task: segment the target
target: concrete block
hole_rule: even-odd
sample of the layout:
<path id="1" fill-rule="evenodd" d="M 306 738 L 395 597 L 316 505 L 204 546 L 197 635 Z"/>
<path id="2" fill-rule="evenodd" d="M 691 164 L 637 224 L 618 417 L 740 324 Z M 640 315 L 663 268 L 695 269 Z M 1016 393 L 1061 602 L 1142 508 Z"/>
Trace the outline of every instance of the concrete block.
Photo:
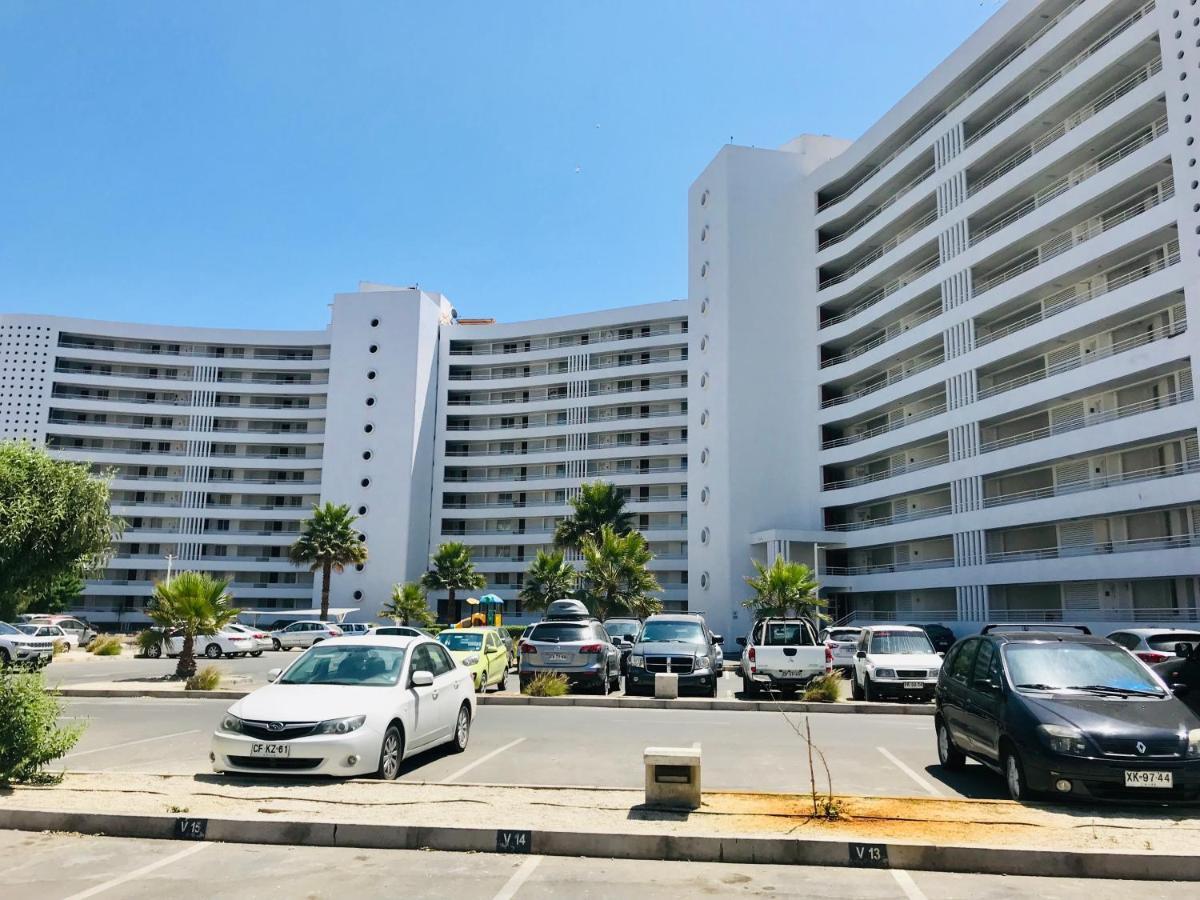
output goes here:
<path id="1" fill-rule="evenodd" d="M 654 695 L 656 699 L 674 699 L 678 698 L 678 676 L 675 674 L 661 673 L 655 673 L 655 680 Z"/>
<path id="2" fill-rule="evenodd" d="M 645 787 L 645 801 L 647 806 L 692 809 L 698 809 L 701 805 L 701 747 L 697 745 L 689 748 L 653 747 L 644 749 Z"/>

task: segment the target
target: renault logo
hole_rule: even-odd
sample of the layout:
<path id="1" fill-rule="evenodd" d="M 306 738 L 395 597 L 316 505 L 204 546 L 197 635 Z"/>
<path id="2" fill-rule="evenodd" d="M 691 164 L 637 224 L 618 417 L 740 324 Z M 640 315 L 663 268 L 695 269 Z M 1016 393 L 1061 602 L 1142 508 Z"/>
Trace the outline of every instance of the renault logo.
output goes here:
<path id="1" fill-rule="evenodd" d="M 270 722 L 267 726 L 268 730 L 272 732 L 279 732 L 283 731 L 285 727 L 284 723 L 280 722 Z"/>
<path id="2" fill-rule="evenodd" d="M 1143 742 L 1139 741 L 1135 745 L 1136 750 L 1140 754 L 1145 754 L 1147 750 L 1147 746 Z"/>

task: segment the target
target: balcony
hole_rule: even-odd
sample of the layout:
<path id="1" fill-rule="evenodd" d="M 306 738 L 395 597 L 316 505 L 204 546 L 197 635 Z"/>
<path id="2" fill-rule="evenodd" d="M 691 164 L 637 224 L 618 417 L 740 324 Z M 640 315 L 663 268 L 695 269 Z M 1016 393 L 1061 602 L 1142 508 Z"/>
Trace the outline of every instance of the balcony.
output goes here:
<path id="1" fill-rule="evenodd" d="M 952 555 L 938 558 L 858 565 L 842 566 L 825 566 L 822 570 L 822 574 L 834 576 L 848 576 L 882 574 L 929 569 L 951 567 L 956 563 Z"/>
<path id="2" fill-rule="evenodd" d="M 852 360 L 934 318 L 942 314 L 942 301 L 940 297 L 905 315 L 896 321 L 853 344 L 842 353 L 823 359 L 820 364 L 821 369 Z"/>
<path id="3" fill-rule="evenodd" d="M 329 347 L 266 350 L 241 347 L 200 348 L 194 345 L 173 342 L 151 343 L 123 341 L 112 339 L 88 339 L 68 334 L 60 335 L 58 347 L 66 349 L 76 349 L 92 351 L 174 356 L 178 357 L 244 361 L 267 360 L 300 361 L 329 360 Z"/>
<path id="4" fill-rule="evenodd" d="M 570 334 L 523 339 L 489 341 L 462 346 L 463 342 L 455 340 L 451 342 L 450 356 L 491 355 L 507 355 L 570 347 L 590 347 L 597 343 L 624 341 L 669 335 L 687 335 L 686 322 L 665 325 L 621 327 Z"/>
<path id="5" fill-rule="evenodd" d="M 946 358 L 939 339 L 938 346 L 903 361 L 897 365 L 871 375 L 863 382 L 859 382 L 857 387 L 846 394 L 822 399 L 821 408 L 825 409 L 848 403 L 869 395 L 943 363 Z M 826 385 L 825 389 L 830 390 L 832 386 Z"/>
<path id="6" fill-rule="evenodd" d="M 1054 484 L 1019 491 L 1015 491 L 984 497 L 983 506 L 989 508 L 1101 489 L 1112 486 L 1153 480 L 1200 472 L 1200 459 L 1193 459 L 1129 471 L 1090 476 L 1085 479 Z"/>
<path id="7" fill-rule="evenodd" d="M 945 439 L 938 443 L 897 454 L 901 457 L 898 461 L 894 456 L 885 457 L 860 464 L 830 468 L 854 471 L 860 473 L 848 478 L 826 480 L 822 486 L 822 490 L 837 490 L 877 482 L 943 464 L 949 461 L 950 457 Z M 910 455 L 917 452 L 921 454 L 914 456 Z"/>
<path id="8" fill-rule="evenodd" d="M 985 559 L 989 563 L 998 563 L 1029 560 L 1052 559 L 1153 550 L 1193 549 L 1200 546 L 1200 535 L 1187 533 L 1167 536 L 1103 541 L 1087 543 L 1053 546 L 1023 550 L 988 552 Z"/>
<path id="9" fill-rule="evenodd" d="M 445 475 L 443 481 L 449 484 L 481 482 L 524 482 L 546 480 L 564 480 L 569 478 L 565 472 L 556 471 L 528 474 L 507 474 L 507 475 L 473 472 L 454 473 Z M 672 465 L 668 466 L 650 467 L 646 469 L 606 470 L 589 470 L 585 477 L 590 478 L 600 477 L 613 478 L 624 476 L 635 476 L 641 478 L 663 474 L 687 473 L 687 466 Z"/>
<path id="10" fill-rule="evenodd" d="M 933 206 L 896 232 L 887 240 L 868 251 L 855 261 L 853 265 L 843 271 L 820 280 L 818 290 L 823 290 L 847 280 L 867 268 L 932 223 L 937 220 L 937 207 Z"/>
<path id="11" fill-rule="evenodd" d="M 850 425 L 843 426 L 840 430 L 850 430 L 851 433 L 824 440 L 821 446 L 823 450 L 849 445 L 902 428 L 906 426 L 944 413 L 946 409 L 944 394 L 933 394 L 914 400 L 907 404 L 884 411 Z"/>

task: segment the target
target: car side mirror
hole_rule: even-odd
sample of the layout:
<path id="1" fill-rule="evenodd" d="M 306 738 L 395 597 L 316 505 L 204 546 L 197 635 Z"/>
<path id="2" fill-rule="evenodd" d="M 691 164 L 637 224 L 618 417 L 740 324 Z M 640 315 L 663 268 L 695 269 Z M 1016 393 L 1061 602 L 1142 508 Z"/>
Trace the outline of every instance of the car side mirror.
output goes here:
<path id="1" fill-rule="evenodd" d="M 273 683 L 278 680 L 282 673 L 282 668 L 272 668 L 267 673 L 267 681 Z"/>
<path id="2" fill-rule="evenodd" d="M 722 635 L 714 634 L 712 637 L 713 643 L 717 645 L 723 645 L 724 641 L 724 637 Z"/>
<path id="3" fill-rule="evenodd" d="M 1189 658 L 1192 654 L 1192 644 L 1180 642 L 1175 644 L 1174 651 L 1177 657 L 1182 658 Z"/>
<path id="4" fill-rule="evenodd" d="M 431 686 L 434 680 L 432 672 L 424 670 L 412 672 L 411 681 L 412 686 L 419 687 Z"/>
<path id="5" fill-rule="evenodd" d="M 866 651 L 862 650 L 856 651 L 855 657 L 858 659 L 866 659 L 867 655 Z"/>
<path id="6" fill-rule="evenodd" d="M 746 647 L 747 643 L 747 637 L 739 637 L 735 639 L 737 644 L 742 647 Z"/>

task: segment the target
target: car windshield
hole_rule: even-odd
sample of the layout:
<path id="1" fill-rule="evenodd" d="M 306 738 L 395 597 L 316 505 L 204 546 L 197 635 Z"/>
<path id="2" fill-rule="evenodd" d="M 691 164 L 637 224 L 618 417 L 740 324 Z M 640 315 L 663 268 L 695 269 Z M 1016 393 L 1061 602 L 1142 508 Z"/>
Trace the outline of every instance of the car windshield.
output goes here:
<path id="1" fill-rule="evenodd" d="M 22 632 L 29 635 L 35 635 L 40 627 L 36 625 L 25 624 L 17 626 L 17 629 Z"/>
<path id="2" fill-rule="evenodd" d="M 0 635 L 22 635 L 23 632 L 6 623 L 0 622 Z"/>
<path id="3" fill-rule="evenodd" d="M 450 651 L 474 651 L 482 648 L 483 636 L 477 633 L 459 633 L 443 631 L 436 638 Z"/>
<path id="4" fill-rule="evenodd" d="M 1179 632 L 1175 633 L 1153 635 L 1147 638 L 1147 644 L 1151 650 L 1162 652 L 1174 652 L 1176 644 L 1181 642 L 1190 643 L 1200 642 L 1200 633 Z"/>
<path id="5" fill-rule="evenodd" d="M 348 645 L 331 642 L 314 647 L 288 669 L 279 683 L 286 684 L 307 684 L 385 686 L 394 685 L 398 682 L 404 655 L 404 648 Z"/>
<path id="6" fill-rule="evenodd" d="M 702 644 L 706 643 L 702 627 L 697 622 L 677 621 L 659 621 L 645 623 L 639 639 L 642 642 L 674 642 L 692 644 Z"/>
<path id="7" fill-rule="evenodd" d="M 611 637 L 623 636 L 635 637 L 640 627 L 639 623 L 635 622 L 609 622 L 604 624 L 605 630 Z"/>
<path id="8" fill-rule="evenodd" d="M 1096 693 L 1126 693 L 1162 696 L 1163 691 L 1142 663 L 1118 646 L 1055 641 L 1051 642 L 1013 642 L 1003 648 L 1013 683 L 1018 689 L 1062 691 L 1072 690 Z"/>
<path id="9" fill-rule="evenodd" d="M 873 634 L 870 643 L 870 652 L 874 654 L 917 654 L 934 652 L 932 645 L 927 635 L 923 632 L 900 632 L 878 631 Z"/>
<path id="10" fill-rule="evenodd" d="M 568 623 L 546 623 L 535 626 L 528 639 L 534 641 L 554 642 L 554 643 L 586 640 L 592 636 L 590 626 L 584 624 Z"/>

